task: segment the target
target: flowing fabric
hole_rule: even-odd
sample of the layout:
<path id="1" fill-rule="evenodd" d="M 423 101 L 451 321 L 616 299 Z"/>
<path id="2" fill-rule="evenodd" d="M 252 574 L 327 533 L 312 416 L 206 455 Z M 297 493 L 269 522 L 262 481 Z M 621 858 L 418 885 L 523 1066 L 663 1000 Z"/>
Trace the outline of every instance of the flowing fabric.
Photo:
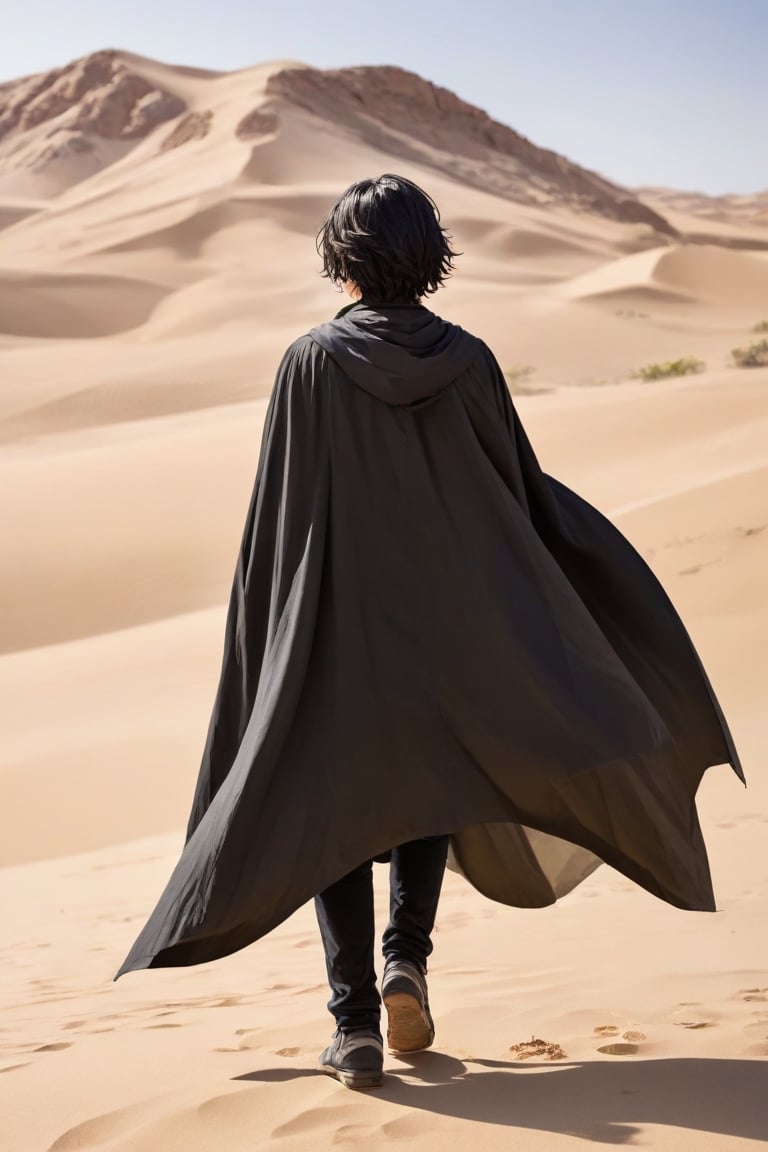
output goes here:
<path id="1" fill-rule="evenodd" d="M 493 353 L 482 341 L 419 305 L 365 300 L 293 342 L 281 361 L 271 396 L 229 604 L 221 672 L 183 849 L 175 869 L 120 971 L 206 962 L 251 944 L 355 866 L 401 843 L 428 835 L 451 833 L 450 865 L 490 899 L 525 908 L 552 904 L 605 861 L 656 896 L 683 909 L 715 909 L 709 865 L 695 806 L 696 789 L 707 766 L 728 762 L 744 780 L 730 732 L 690 637 L 658 580 L 626 538 L 590 504 L 540 469 Z"/>

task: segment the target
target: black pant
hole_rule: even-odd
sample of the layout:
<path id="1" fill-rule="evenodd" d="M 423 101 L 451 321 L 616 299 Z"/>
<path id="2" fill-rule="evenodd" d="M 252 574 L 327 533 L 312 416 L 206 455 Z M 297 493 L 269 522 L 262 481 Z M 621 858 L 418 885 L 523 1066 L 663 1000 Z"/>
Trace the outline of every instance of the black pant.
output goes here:
<path id="1" fill-rule="evenodd" d="M 377 989 L 374 962 L 374 919 L 372 861 L 367 861 L 315 897 L 315 906 L 325 954 L 328 979 L 332 993 L 328 1006 L 340 1028 L 379 1028 L 381 999 Z M 415 840 L 392 849 L 390 868 L 390 918 L 382 939 L 382 949 L 385 959 L 394 958 L 411 961 L 426 972 L 426 960 L 432 950 L 431 936 L 445 867 L 449 839 L 446 835 Z"/>

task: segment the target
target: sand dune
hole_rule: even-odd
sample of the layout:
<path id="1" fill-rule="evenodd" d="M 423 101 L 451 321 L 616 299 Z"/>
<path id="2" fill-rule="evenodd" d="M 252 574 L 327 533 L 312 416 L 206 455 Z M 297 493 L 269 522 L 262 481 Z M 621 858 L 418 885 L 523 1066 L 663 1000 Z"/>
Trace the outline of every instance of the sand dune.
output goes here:
<path id="1" fill-rule="evenodd" d="M 768 237 L 759 196 L 718 201 L 656 189 L 633 193 L 550 153 L 446 91 L 398 68 L 354 68 L 320 72 L 287 59 L 228 74 L 168 64 L 111 50 L 0 89 L 0 601 L 1 778 L 8 801 L 0 809 L 0 900 L 5 911 L 0 978 L 0 1150 L 101 1148 L 119 1152 L 364 1147 L 569 1149 L 576 1141 L 707 1152 L 763 1147 L 768 1134 L 768 867 L 764 848 L 768 793 L 765 782 L 768 522 L 768 370 L 734 368 L 730 355 L 768 315 Z M 680 914 L 604 868 L 545 913 L 500 908 L 448 874 L 430 976 L 438 1045 L 411 1060 L 388 1059 L 386 1088 L 367 1096 L 347 1092 L 312 1069 L 331 1029 L 319 942 L 310 905 L 254 947 L 215 965 L 111 979 L 177 856 L 219 671 L 225 605 L 276 366 L 288 343 L 346 303 L 320 275 L 313 237 L 332 201 L 352 179 L 399 170 L 431 191 L 461 252 L 454 277 L 429 306 L 487 340 L 498 356 L 542 465 L 614 519 L 658 573 L 687 622 L 732 724 L 750 784 L 744 791 L 724 768 L 707 773 L 699 798 L 720 912 Z M 699 375 L 645 385 L 631 378 L 638 366 L 684 356 L 707 362 Z M 517 1059 L 532 1035 L 564 1050 L 557 1062 Z M 377 870 L 377 908 L 383 919 L 385 870 Z"/>
<path id="2" fill-rule="evenodd" d="M 733 194 L 718 196 L 710 196 L 696 192 L 690 192 L 654 187 L 635 189 L 637 195 L 646 203 L 665 214 L 672 212 L 686 217 L 690 221 L 697 220 L 702 227 L 706 221 L 711 231 L 724 224 L 735 229 L 746 226 L 758 234 L 760 229 L 768 229 L 768 194 L 765 190 L 751 195 Z M 726 230 L 725 235 L 735 235 Z"/>
<path id="3" fill-rule="evenodd" d="M 760 252 L 737 252 L 710 245 L 686 245 L 647 251 L 624 257 L 563 285 L 562 291 L 566 297 L 580 299 L 602 297 L 633 297 L 660 304 L 695 303 L 717 305 L 721 308 L 737 312 L 751 307 L 755 316 L 759 315 L 768 299 L 768 256 Z"/>
<path id="4" fill-rule="evenodd" d="M 321 1011 L 326 994 L 313 909 L 307 906 L 254 948 L 210 967 L 149 973 L 111 985 L 112 956 L 126 946 L 176 853 L 178 837 L 165 837 L 68 859 L 53 890 L 47 864 L 10 868 L 0 873 L 3 904 L 14 912 L 13 956 L 25 965 L 26 1003 L 10 1003 L 4 1013 L 5 1123 L 11 1146 L 22 1148 L 204 1149 L 226 1136 L 228 1147 L 306 1149 L 365 1142 L 373 1149 L 404 1142 L 417 1147 L 505 1147 L 512 1137 L 541 1152 L 579 1141 L 713 1150 L 761 1147 L 765 1139 L 766 1003 L 764 955 L 755 943 L 754 924 L 766 905 L 743 890 L 767 883 L 766 873 L 736 866 L 719 892 L 727 911 L 683 917 L 630 886 L 607 869 L 597 873 L 548 916 L 482 904 L 457 877 L 448 875 L 436 930 L 431 984 L 440 1037 L 436 1050 L 406 1059 L 386 1058 L 387 1086 L 366 1096 L 348 1093 L 312 1070 L 329 1030 Z M 712 817 L 711 846 L 719 856 L 753 857 L 765 828 L 725 787 L 710 790 L 703 803 Z M 516 1062 L 509 1048 L 533 1035 L 561 1044 L 566 1059 L 554 1063 Z M 40 924 L 60 921 L 63 906 L 70 927 L 51 940 Z M 384 869 L 377 869 L 377 912 L 385 913 Z M 23 1107 L 23 1099 L 46 1095 L 46 1109 Z M 6 966 L 1 979 L 9 998 L 17 991 Z"/>
<path id="5" fill-rule="evenodd" d="M 3 787 L 15 803 L 0 810 L 0 866 L 93 850 L 176 827 L 205 734 L 210 700 L 220 659 L 224 611 L 219 605 L 207 611 L 175 616 L 124 631 L 112 631 L 0 657 L 3 726 L 9 738 L 0 772 Z M 37 812 L 33 822 L 19 822 L 18 812 Z M 175 686 L 184 681 L 182 694 Z"/>
<path id="6" fill-rule="evenodd" d="M 0 229 L 8 227 L 19 222 L 29 216 L 34 214 L 40 210 L 41 205 L 37 204 L 19 202 L 5 201 L 0 204 Z"/>
<path id="7" fill-rule="evenodd" d="M 123 439 L 104 437 L 100 442 L 59 448 L 46 454 L 18 454 L 4 462 L 2 487 L 3 522 L 11 527 L 11 541 L 2 570 L 2 597 L 8 609 L 1 647 L 6 652 L 122 628 L 224 602 L 252 482 L 264 406 L 261 402 L 257 419 L 248 419 L 240 406 L 219 410 L 215 418 L 189 422 L 180 417 L 147 429 L 141 426 Z"/>
<path id="8" fill-rule="evenodd" d="M 8 271 L 0 278 L 0 331 L 9 335 L 58 339 L 107 336 L 139 326 L 152 314 L 156 305 L 165 293 L 162 287 L 147 281 L 82 274 L 61 275 L 27 274 Z"/>
<path id="9" fill-rule="evenodd" d="M 655 270 L 655 277 L 660 282 L 693 294 L 701 299 L 734 309 L 753 307 L 756 313 L 768 298 L 768 254 L 739 252 L 700 246 L 688 246 L 662 254 Z"/>

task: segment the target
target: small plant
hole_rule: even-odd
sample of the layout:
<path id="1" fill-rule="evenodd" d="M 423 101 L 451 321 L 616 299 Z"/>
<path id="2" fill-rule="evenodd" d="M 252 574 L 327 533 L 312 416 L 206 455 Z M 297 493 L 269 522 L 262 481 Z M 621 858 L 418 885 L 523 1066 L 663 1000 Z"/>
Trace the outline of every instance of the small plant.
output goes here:
<path id="1" fill-rule="evenodd" d="M 534 374 L 536 370 L 533 366 L 521 366 L 504 372 L 511 394 L 526 396 L 543 394 L 553 391 L 549 386 L 526 386 L 525 381 L 529 380 Z"/>
<path id="2" fill-rule="evenodd" d="M 528 395 L 534 390 L 525 386 L 525 382 L 535 373 L 535 368 L 528 366 L 521 366 L 505 371 L 505 375 L 508 382 L 509 389 L 512 394 L 519 395 Z"/>
<path id="3" fill-rule="evenodd" d="M 733 349 L 731 354 L 736 365 L 743 368 L 748 367 L 768 367 L 768 338 L 755 342 L 745 347 Z"/>
<path id="4" fill-rule="evenodd" d="M 752 330 L 754 334 L 768 333 L 768 320 L 762 320 L 754 325 Z"/>
<path id="5" fill-rule="evenodd" d="M 649 381 L 673 377 L 678 377 L 700 372 L 706 367 L 704 362 L 694 357 L 686 357 L 664 363 L 653 363 L 639 369 L 632 375 L 636 378 Z"/>
<path id="6" fill-rule="evenodd" d="M 505 371 L 505 375 L 510 384 L 519 383 L 530 378 L 535 372 L 535 368 L 531 366 L 521 366 Z"/>

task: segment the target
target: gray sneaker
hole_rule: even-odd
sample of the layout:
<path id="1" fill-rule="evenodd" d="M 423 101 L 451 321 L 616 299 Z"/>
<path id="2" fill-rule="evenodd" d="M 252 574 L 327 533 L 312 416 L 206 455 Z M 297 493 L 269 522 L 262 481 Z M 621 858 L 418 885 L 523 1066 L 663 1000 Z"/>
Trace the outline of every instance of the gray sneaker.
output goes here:
<path id="1" fill-rule="evenodd" d="M 427 985 L 425 976 L 417 965 L 405 960 L 389 959 L 385 965 L 382 982 L 382 999 L 388 1015 L 387 1039 L 390 1050 L 396 1052 L 414 1052 L 430 1047 L 435 1037 L 434 1023 L 429 1009 Z"/>
<path id="2" fill-rule="evenodd" d="M 332 1037 L 332 1043 L 323 1052 L 318 1061 L 318 1069 L 334 1077 L 347 1087 L 353 1089 L 367 1089 L 381 1086 L 383 1082 L 383 1043 L 381 1035 L 376 1031 L 367 1029 L 344 1031 L 338 1028 Z"/>

